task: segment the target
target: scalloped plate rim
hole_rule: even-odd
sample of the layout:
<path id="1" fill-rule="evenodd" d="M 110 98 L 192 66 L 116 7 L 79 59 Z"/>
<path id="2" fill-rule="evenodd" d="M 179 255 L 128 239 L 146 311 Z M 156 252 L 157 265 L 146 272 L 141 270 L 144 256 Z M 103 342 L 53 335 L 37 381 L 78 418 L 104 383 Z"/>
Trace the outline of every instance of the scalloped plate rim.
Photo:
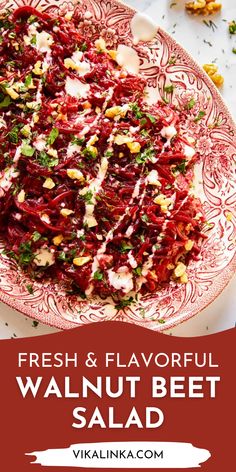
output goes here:
<path id="1" fill-rule="evenodd" d="M 200 315 L 209 305 L 215 301 L 228 285 L 235 274 L 236 268 L 236 250 L 234 255 L 225 269 L 227 269 L 227 275 L 225 278 L 223 286 L 218 287 L 216 291 L 212 295 L 210 300 L 203 303 L 200 309 L 198 308 L 184 315 L 181 319 L 177 320 L 171 321 L 171 316 L 168 320 L 168 325 L 158 325 L 157 329 L 145 326 L 145 320 L 140 320 L 140 323 L 134 323 L 147 329 L 151 329 L 160 333 L 180 325 L 198 314 Z M 189 52 L 170 34 L 157 24 L 158 30 L 161 34 L 163 34 L 175 45 L 182 50 L 194 69 L 205 83 L 212 94 L 214 102 L 219 103 L 227 116 L 229 123 L 235 132 L 236 134 L 236 125 L 230 110 L 229 109 L 217 88 L 206 73 Z M 0 288 L 0 301 L 7 305 L 15 311 L 32 319 L 51 327 L 63 330 L 78 328 L 85 325 L 84 324 L 70 321 L 63 317 L 50 313 L 45 315 L 45 319 L 43 321 L 40 317 L 33 314 L 31 309 L 19 307 L 17 303 Z M 126 4 L 121 0 L 115 0 L 113 2 L 121 5 L 126 9 L 135 14 L 140 11 L 135 8 Z M 97 322 L 105 322 L 110 320 L 105 319 Z M 96 3 L 99 3 L 99 0 L 92 0 Z M 13 8 L 18 7 L 14 3 Z M 117 322 L 121 320 L 113 320 Z M 149 319 L 146 323 L 150 323 Z"/>

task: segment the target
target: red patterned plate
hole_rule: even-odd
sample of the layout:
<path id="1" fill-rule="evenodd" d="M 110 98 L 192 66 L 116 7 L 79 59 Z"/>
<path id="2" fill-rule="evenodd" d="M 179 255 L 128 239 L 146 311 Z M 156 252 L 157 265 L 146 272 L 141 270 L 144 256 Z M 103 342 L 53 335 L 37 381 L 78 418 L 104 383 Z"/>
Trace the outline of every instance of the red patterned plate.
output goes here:
<path id="1" fill-rule="evenodd" d="M 26 3 L 49 12 L 58 11 L 62 14 L 75 8 L 81 13 L 79 27 L 85 36 L 95 39 L 100 36 L 104 38 L 110 48 L 116 48 L 118 43 L 130 45 L 136 49 L 141 61 L 141 71 L 146 77 L 152 94 L 158 97 L 163 95 L 164 85 L 170 81 L 176 85 L 172 101 L 182 107 L 193 98 L 197 104 L 190 112 L 186 127 L 189 135 L 197 139 L 197 148 L 203 159 L 197 170 L 200 177 L 198 187 L 211 228 L 202 248 L 200 261 L 190 263 L 188 270 L 189 282 L 185 285 L 177 285 L 173 284 L 157 293 L 144 296 L 137 302 L 120 310 L 116 309 L 111 299 L 103 300 L 95 298 L 88 301 L 79 299 L 75 296 L 69 296 L 52 283 L 41 284 L 35 281 L 33 294 L 27 293 L 26 284 L 31 283 L 14 262 L 7 259 L 5 255 L 0 255 L 0 300 L 23 313 L 42 322 L 62 329 L 66 329 L 92 322 L 111 320 L 116 320 L 135 323 L 150 329 L 161 331 L 174 326 L 190 318 L 211 303 L 224 288 L 234 273 L 236 265 L 235 243 L 236 235 L 236 181 L 235 168 L 236 146 L 235 137 L 236 129 L 233 121 L 218 91 L 203 71 L 180 45 L 164 31 L 159 29 L 155 38 L 147 43 L 141 42 L 134 46 L 129 24 L 136 11 L 117 1 L 97 0 L 84 0 L 74 5 L 73 1 L 57 0 L 2 0 L 0 9 L 16 7 Z M 194 123 L 194 117 L 202 109 L 206 114 L 204 120 Z M 0 247 L 3 248 L 3 240 Z"/>

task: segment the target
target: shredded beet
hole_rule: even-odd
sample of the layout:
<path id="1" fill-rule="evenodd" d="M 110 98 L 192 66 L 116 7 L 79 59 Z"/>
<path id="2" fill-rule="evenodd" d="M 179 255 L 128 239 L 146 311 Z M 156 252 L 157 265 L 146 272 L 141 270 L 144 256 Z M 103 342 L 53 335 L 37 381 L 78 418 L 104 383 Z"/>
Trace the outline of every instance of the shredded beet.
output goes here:
<path id="1" fill-rule="evenodd" d="M 181 127 L 187 116 L 187 110 L 180 111 L 162 101 L 150 106 L 146 102 L 147 85 L 144 76 L 129 73 L 118 65 L 116 51 L 109 51 L 101 38 L 92 43 L 82 36 L 76 25 L 76 20 L 41 13 L 26 5 L 5 16 L 1 21 L 0 68 L 0 208 L 1 229 L 6 239 L 6 254 L 14 259 L 32 277 L 44 280 L 49 277 L 81 295 L 97 294 L 103 298 L 115 293 L 122 296 L 133 290 L 144 294 L 154 291 L 171 281 L 187 283 L 186 268 L 190 260 L 198 257 L 203 238 L 202 227 L 205 220 L 200 200 L 191 191 L 194 173 L 193 168 L 198 156 L 193 143 L 189 144 L 187 137 L 183 135 Z"/>

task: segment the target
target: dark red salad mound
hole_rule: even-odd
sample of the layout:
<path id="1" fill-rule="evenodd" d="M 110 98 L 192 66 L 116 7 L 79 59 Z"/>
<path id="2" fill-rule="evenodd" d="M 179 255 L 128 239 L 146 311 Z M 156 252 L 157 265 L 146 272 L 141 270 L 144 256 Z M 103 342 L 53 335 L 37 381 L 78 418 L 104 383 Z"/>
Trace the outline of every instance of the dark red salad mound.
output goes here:
<path id="1" fill-rule="evenodd" d="M 184 283 L 188 281 L 186 270 L 189 261 L 198 257 L 203 237 L 202 228 L 204 217 L 200 201 L 193 193 L 193 167 L 198 158 L 194 145 L 182 131 L 182 126 L 187 117 L 188 110 L 178 110 L 163 102 L 148 106 L 146 80 L 140 73 L 131 73 L 129 65 L 124 63 L 124 46 L 119 47 L 117 51 L 109 50 L 101 37 L 93 44 L 80 34 L 76 18 L 49 16 L 30 7 L 22 7 L 12 13 L 7 12 L 0 20 L 0 224 L 6 243 L 5 255 L 12 258 L 33 278 L 44 280 L 49 277 L 65 286 L 68 292 L 89 296 L 94 293 L 104 298 L 115 293 L 122 296 L 132 291 L 144 294 L 157 290 L 167 283 Z"/>

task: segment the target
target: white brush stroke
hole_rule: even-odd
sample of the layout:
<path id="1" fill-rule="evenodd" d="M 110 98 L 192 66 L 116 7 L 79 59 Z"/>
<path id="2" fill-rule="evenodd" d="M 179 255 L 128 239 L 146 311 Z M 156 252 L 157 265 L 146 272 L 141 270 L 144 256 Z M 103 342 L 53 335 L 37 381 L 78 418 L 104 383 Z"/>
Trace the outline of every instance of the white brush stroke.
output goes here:
<path id="1" fill-rule="evenodd" d="M 25 455 L 36 456 L 36 460 L 31 464 L 39 464 L 43 466 L 65 467 L 98 468 L 115 468 L 129 468 L 133 469 L 146 468 L 155 469 L 162 468 L 184 468 L 201 467 L 200 464 L 208 460 L 211 456 L 208 450 L 195 447 L 191 443 L 173 442 L 107 442 L 105 443 L 92 443 L 71 445 L 70 447 L 61 449 L 50 449 L 43 451 L 34 451 Z M 131 450 L 134 455 L 141 450 L 145 451 L 149 450 L 159 452 L 163 451 L 163 458 L 146 458 L 142 459 L 134 458 L 116 458 L 114 457 L 106 459 L 92 458 L 76 458 L 73 451 L 79 451 L 91 450 L 91 456 L 93 451 L 97 451 L 98 454 L 106 455 L 106 451 L 126 450 L 127 451 Z"/>

